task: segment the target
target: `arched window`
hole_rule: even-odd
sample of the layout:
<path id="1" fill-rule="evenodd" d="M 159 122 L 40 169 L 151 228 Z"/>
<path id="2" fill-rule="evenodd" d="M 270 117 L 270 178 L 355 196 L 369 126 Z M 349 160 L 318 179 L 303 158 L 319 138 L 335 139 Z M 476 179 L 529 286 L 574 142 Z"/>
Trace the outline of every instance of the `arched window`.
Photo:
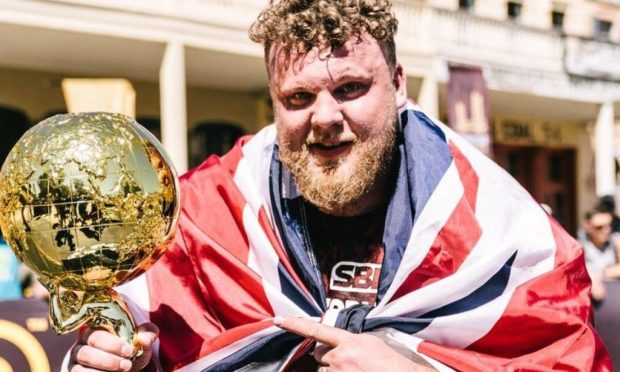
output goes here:
<path id="1" fill-rule="evenodd" d="M 0 106 L 0 133 L 3 133 L 0 137 L 0 161 L 3 163 L 10 151 L 17 142 L 30 126 L 30 122 L 26 114 L 22 111 L 18 109 L 5 106 Z"/>
<path id="2" fill-rule="evenodd" d="M 189 140 L 190 152 L 190 167 L 194 167 L 201 163 L 208 156 L 213 154 L 218 155 L 222 155 L 232 148 L 237 139 L 245 134 L 245 131 L 238 125 L 226 122 L 203 122 L 194 127 L 191 131 Z"/>

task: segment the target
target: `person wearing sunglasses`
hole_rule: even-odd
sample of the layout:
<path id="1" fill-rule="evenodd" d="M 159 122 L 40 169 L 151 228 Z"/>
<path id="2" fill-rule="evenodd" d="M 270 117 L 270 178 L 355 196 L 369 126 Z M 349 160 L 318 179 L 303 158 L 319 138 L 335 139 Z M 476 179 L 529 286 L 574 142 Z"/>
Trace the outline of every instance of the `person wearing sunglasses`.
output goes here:
<path id="1" fill-rule="evenodd" d="M 584 223 L 584 233 L 580 240 L 584 248 L 587 270 L 592 280 L 592 289 L 591 296 L 595 303 L 603 301 L 606 296 L 604 281 L 611 279 L 620 279 L 620 264 L 618 259 L 620 252 L 620 235 L 612 232 L 612 225 L 613 215 L 606 209 L 600 206 L 597 206 L 586 213 Z"/>

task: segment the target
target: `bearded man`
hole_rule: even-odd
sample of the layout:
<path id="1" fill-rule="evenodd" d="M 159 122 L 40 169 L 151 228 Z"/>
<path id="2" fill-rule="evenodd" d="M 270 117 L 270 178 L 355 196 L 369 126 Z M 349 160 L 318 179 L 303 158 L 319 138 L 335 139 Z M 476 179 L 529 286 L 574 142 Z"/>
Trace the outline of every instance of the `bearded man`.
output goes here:
<path id="1" fill-rule="evenodd" d="M 272 0 L 249 31 L 252 39 L 263 44 L 271 96 L 275 111 L 275 124 L 240 142 L 223 158 L 212 157 L 182 178 L 182 216 L 174 245 L 152 269 L 123 288 L 141 328 L 142 357 L 130 362 L 131 346 L 102 331 L 86 331 L 70 355 L 72 370 L 138 370 L 146 367 L 167 370 L 360 370 L 365 371 L 540 369 L 610 370 L 608 354 L 590 324 L 589 284 L 580 247 L 508 175 L 455 134 L 407 102 L 405 74 L 395 55 L 394 34 L 398 25 L 387 0 Z"/>

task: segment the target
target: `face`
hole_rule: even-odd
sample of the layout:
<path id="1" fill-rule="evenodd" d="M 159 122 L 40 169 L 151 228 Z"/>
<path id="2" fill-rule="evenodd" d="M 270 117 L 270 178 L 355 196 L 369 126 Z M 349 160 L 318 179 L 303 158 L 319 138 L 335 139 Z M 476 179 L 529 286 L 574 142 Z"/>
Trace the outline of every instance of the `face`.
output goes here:
<path id="1" fill-rule="evenodd" d="M 590 220 L 586 221 L 585 226 L 587 232 L 592 242 L 595 245 L 599 247 L 603 246 L 609 239 L 611 232 L 612 215 L 609 213 L 597 213 L 593 214 Z"/>
<path id="2" fill-rule="evenodd" d="M 274 105 L 281 159 L 294 176 L 300 193 L 309 201 L 328 213 L 339 215 L 354 215 L 363 213 L 387 199 L 384 182 L 391 169 L 395 143 L 397 108 L 404 105 L 407 100 L 404 73 L 400 65 L 390 69 L 376 40 L 365 36 L 348 41 L 341 47 L 330 52 L 316 48 L 304 55 L 292 54 L 288 57 L 275 46 L 272 50 L 269 62 L 271 79 L 270 88 Z"/>

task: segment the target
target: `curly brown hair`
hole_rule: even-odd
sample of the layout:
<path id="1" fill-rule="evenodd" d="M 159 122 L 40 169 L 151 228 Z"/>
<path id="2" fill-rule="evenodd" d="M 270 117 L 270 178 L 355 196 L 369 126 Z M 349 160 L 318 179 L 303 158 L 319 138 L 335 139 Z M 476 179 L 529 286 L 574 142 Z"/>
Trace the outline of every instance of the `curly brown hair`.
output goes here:
<path id="1" fill-rule="evenodd" d="M 249 30 L 249 39 L 264 45 L 266 61 L 273 44 L 278 43 L 286 54 L 292 51 L 300 53 L 306 53 L 316 46 L 328 47 L 332 50 L 341 46 L 352 37 L 359 37 L 364 33 L 368 33 L 379 42 L 388 64 L 392 69 L 396 63 L 394 36 L 397 29 L 397 20 L 391 11 L 391 4 L 389 0 L 270 0 L 267 8 L 262 11 Z"/>

